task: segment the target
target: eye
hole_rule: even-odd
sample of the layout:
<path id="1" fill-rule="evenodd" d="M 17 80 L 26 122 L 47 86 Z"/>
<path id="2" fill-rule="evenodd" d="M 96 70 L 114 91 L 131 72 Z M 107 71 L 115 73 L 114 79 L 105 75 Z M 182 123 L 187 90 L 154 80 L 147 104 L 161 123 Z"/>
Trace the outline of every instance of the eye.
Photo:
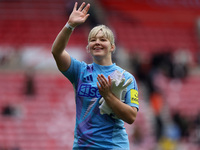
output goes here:
<path id="1" fill-rule="evenodd" d="M 103 38 L 102 37 L 101 41 L 107 41 L 107 39 Z"/>
<path id="2" fill-rule="evenodd" d="M 94 38 L 89 41 L 92 42 L 93 42 L 97 40 L 95 39 Z"/>

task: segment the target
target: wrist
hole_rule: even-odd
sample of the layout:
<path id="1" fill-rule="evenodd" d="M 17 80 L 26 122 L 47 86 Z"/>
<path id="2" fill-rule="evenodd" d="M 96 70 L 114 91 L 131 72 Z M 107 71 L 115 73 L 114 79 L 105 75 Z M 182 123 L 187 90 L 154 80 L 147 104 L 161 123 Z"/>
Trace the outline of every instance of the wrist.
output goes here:
<path id="1" fill-rule="evenodd" d="M 110 92 L 108 93 L 104 96 L 103 96 L 106 101 L 108 101 L 108 102 L 113 100 L 113 98 L 117 97 L 113 94 L 115 93 Z"/>
<path id="2" fill-rule="evenodd" d="M 66 27 L 72 31 L 76 28 L 74 27 L 73 27 L 67 22 L 65 26 Z"/>

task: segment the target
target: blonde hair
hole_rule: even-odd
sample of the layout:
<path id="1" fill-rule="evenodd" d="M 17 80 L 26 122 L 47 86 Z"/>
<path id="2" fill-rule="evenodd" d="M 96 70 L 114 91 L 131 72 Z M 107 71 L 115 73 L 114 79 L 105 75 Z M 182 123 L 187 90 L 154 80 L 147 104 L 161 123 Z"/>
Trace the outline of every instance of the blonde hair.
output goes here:
<path id="1" fill-rule="evenodd" d="M 92 28 L 88 36 L 88 43 L 89 43 L 91 39 L 97 35 L 99 31 L 102 31 L 105 37 L 106 38 L 110 41 L 111 45 L 115 46 L 115 40 L 113 32 L 108 27 L 104 25 L 97 25 L 99 26 L 94 26 L 96 27 Z"/>

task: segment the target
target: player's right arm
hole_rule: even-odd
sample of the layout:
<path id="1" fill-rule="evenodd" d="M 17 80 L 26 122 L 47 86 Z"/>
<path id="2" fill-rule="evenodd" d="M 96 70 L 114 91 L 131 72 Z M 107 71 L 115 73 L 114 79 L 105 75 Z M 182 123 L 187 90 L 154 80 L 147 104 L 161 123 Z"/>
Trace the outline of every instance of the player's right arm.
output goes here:
<path id="1" fill-rule="evenodd" d="M 70 55 L 69 55 L 67 51 L 65 51 L 65 47 L 66 47 L 70 37 L 72 33 L 72 29 L 68 28 L 69 27 L 64 26 L 57 36 L 52 46 L 52 53 L 56 62 L 57 66 L 60 71 L 66 71 L 69 67 L 71 63 Z M 79 25 L 85 22 L 89 15 L 90 14 L 87 14 L 90 7 L 90 4 L 87 4 L 85 7 L 85 3 L 84 1 L 78 9 L 77 8 L 78 3 L 76 2 L 73 9 L 72 13 L 71 13 L 68 21 L 68 25 L 74 28 Z"/>

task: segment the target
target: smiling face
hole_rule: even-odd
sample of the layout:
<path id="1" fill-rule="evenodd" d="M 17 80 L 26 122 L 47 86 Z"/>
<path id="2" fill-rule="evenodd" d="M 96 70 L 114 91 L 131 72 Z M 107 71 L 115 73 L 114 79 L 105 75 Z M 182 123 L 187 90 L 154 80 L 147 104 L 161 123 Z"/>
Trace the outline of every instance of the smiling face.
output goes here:
<path id="1" fill-rule="evenodd" d="M 93 57 L 94 62 L 98 63 L 99 64 L 107 65 L 112 64 L 112 60 L 111 57 L 112 53 L 115 49 L 114 41 L 114 37 L 112 31 L 105 26 L 103 25 L 99 26 L 98 26 L 92 29 L 89 35 L 88 40 L 88 47 L 87 47 L 90 53 Z"/>

